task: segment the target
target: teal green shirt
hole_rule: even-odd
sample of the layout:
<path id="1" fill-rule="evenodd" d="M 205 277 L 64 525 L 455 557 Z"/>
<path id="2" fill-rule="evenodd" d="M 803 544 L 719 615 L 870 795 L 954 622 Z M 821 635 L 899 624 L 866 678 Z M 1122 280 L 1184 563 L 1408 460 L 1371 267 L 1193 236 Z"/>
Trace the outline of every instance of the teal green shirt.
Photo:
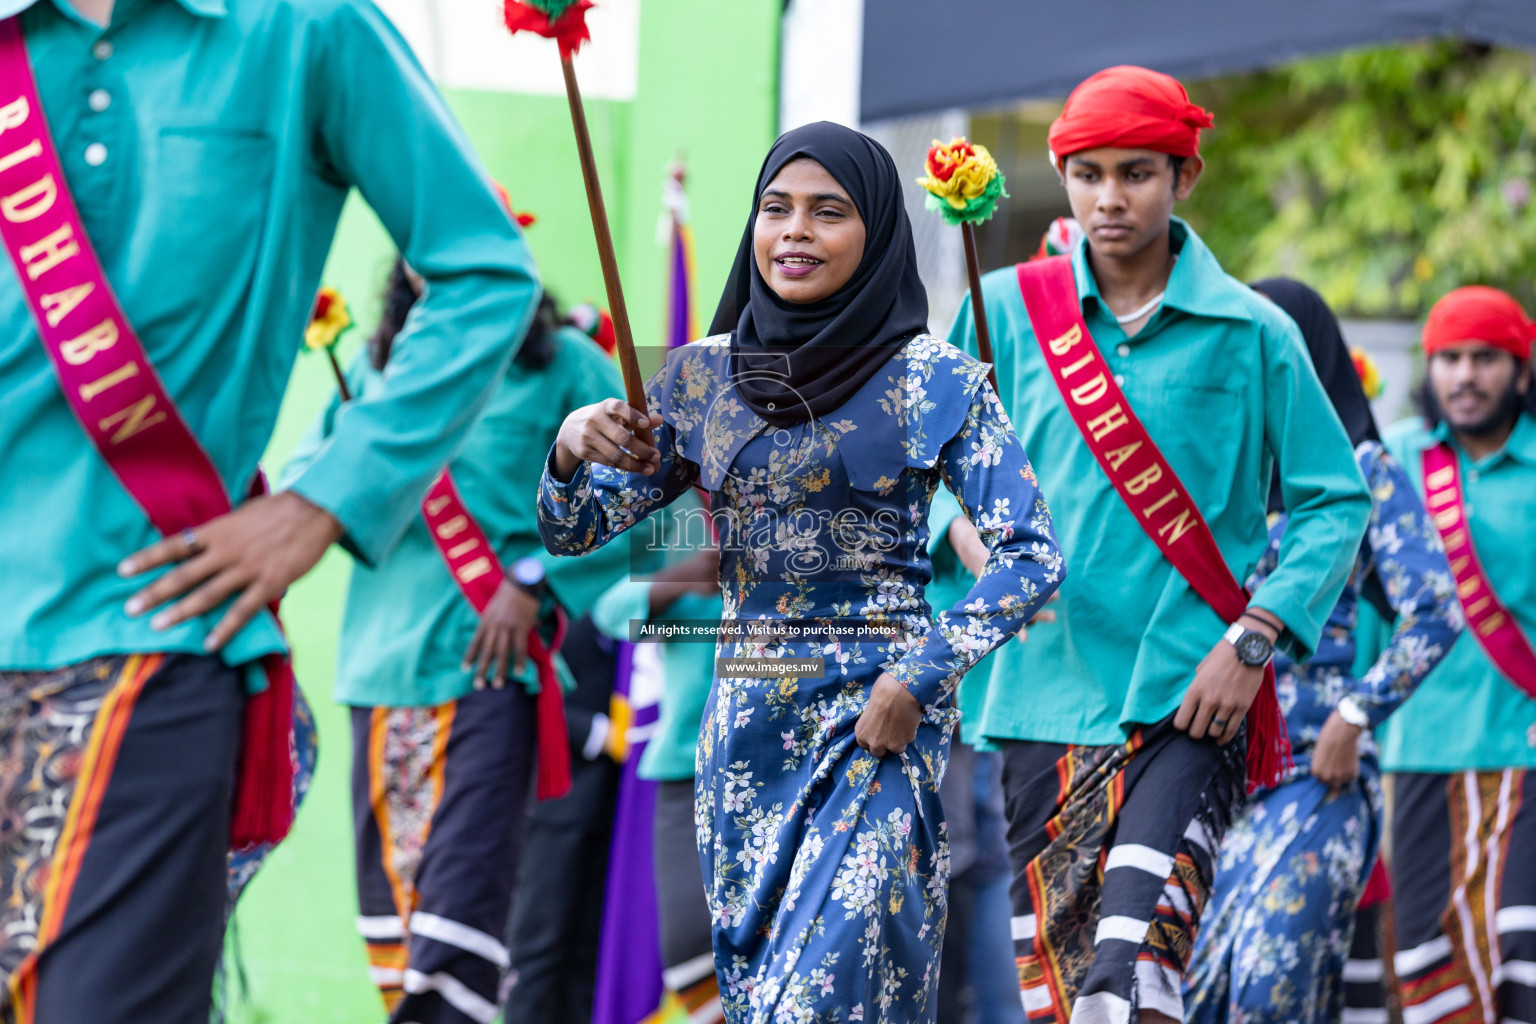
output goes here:
<path id="1" fill-rule="evenodd" d="M 714 674 L 715 644 L 703 642 L 660 642 L 658 651 L 663 672 L 663 689 L 658 721 L 638 765 L 639 777 L 661 781 L 693 779 L 700 728 Z M 720 620 L 723 614 L 722 598 L 684 593 L 660 616 L 650 615 L 650 582 L 626 579 L 612 587 L 594 606 L 591 617 L 599 630 L 615 639 L 630 640 L 630 621 Z"/>
<path id="2" fill-rule="evenodd" d="M 948 538 L 948 532 L 955 519 L 963 517 L 964 513 L 958 501 L 947 488 L 941 487 L 936 490 L 929 511 L 928 521 L 929 535 L 928 552 L 933 566 L 933 577 L 923 591 L 933 616 L 951 609 L 968 597 L 977 580 L 965 567 Z"/>
<path id="3" fill-rule="evenodd" d="M 660 616 L 650 614 L 651 570 L 669 566 L 692 556 L 707 535 L 702 503 L 691 493 L 685 493 L 660 516 L 658 541 L 645 541 L 647 564 L 635 566 L 637 573 L 613 586 L 597 600 L 591 612 L 594 625 L 607 636 L 627 642 L 631 637 L 631 622 L 677 622 L 683 620 L 718 623 L 724 615 L 723 599 L 716 595 L 682 594 Z M 662 672 L 662 689 L 658 719 L 637 768 L 641 777 L 665 782 L 694 778 L 695 756 L 701 723 L 714 675 L 715 643 L 695 641 L 659 641 L 656 651 Z M 649 536 L 649 531 L 641 531 L 631 536 Z"/>
<path id="4" fill-rule="evenodd" d="M 416 515 L 419 498 L 473 423 L 532 315 L 539 289 L 531 258 L 443 101 L 394 29 L 367 0 L 120 0 L 105 31 L 80 19 L 63 0 L 0 0 L 0 17 L 20 16 L 45 112 L 70 186 L 106 274 L 164 383 L 234 497 L 246 494 L 275 421 L 345 196 L 356 185 L 429 288 L 400 340 L 387 384 L 347 412 L 292 488 L 338 517 L 354 549 L 381 562 Z M 160 633 L 122 611 L 125 601 L 147 581 L 117 577 L 118 561 L 159 537 L 86 439 L 59 390 L 8 259 L 0 269 L 0 489 L 0 559 L 6 583 L 6 613 L 0 620 L 0 669 L 46 669 L 113 652 L 199 651 L 218 613 Z M 234 665 L 283 647 L 273 621 L 264 613 L 226 646 L 224 659 Z"/>
<path id="5" fill-rule="evenodd" d="M 1248 578 L 1267 545 L 1266 508 L 1272 465 L 1279 459 L 1286 507 L 1292 511 L 1277 567 L 1253 598 L 1291 627 L 1283 642 L 1300 661 L 1312 650 L 1351 570 L 1372 507 L 1350 443 L 1316 375 L 1295 324 L 1273 304 L 1225 273 L 1197 235 L 1175 218 L 1171 242 L 1179 254 L 1161 307 L 1134 337 L 1127 338 L 1101 300 L 1082 243 L 1072 256 L 1085 322 L 1140 419 L 1205 516 L 1228 566 L 1240 581 Z M 1122 742 L 1129 727 L 1159 721 L 1177 709 L 1200 661 L 1221 638 L 1226 626 L 1164 557 L 1120 498 L 1079 432 L 1041 356 L 1012 267 L 985 275 L 982 285 L 1004 403 L 1050 502 L 1068 570 L 1055 607 L 1058 620 L 1030 629 L 1027 644 L 1007 644 L 994 653 L 992 670 L 974 731 L 987 737 L 1101 745 Z M 967 301 L 951 331 L 950 342 L 975 354 L 974 324 Z"/>
<path id="6" fill-rule="evenodd" d="M 557 557 L 546 552 L 537 535 L 536 504 L 544 460 L 566 415 L 577 408 L 623 394 L 617 365 L 589 337 L 571 328 L 555 332 L 555 359 L 540 371 L 527 371 L 514 363 L 502 377 L 487 406 L 449 466 L 460 496 L 495 548 L 504 567 L 530 554 L 544 563 L 550 592 L 572 620 L 586 613 L 600 594 L 629 569 L 626 546 L 614 545 L 580 558 Z M 473 690 L 473 673 L 462 671 L 462 662 L 479 618 L 452 578 L 418 510 L 393 553 L 374 566 L 359 562 L 353 568 L 340 641 L 335 699 L 356 706 L 432 706 L 463 697 Z M 302 478 L 348 412 L 334 400 L 296 450 L 284 476 Z M 362 357 L 349 374 L 358 401 L 366 401 L 382 388 L 393 370 L 393 356 L 382 376 Z M 539 685 L 531 659 L 518 679 L 535 692 Z"/>
<path id="7" fill-rule="evenodd" d="M 977 580 L 964 565 L 948 538 L 948 531 L 955 519 L 965 515 L 953 493 L 942 487 L 935 493 L 929 512 L 929 553 L 933 568 L 933 578 L 925 589 L 925 597 L 934 615 L 964 603 Z M 958 685 L 958 704 L 961 711 L 961 738 L 968 744 L 986 746 L 984 738 L 977 734 L 983 711 L 992 667 L 998 655 L 995 650 L 983 658 L 964 675 Z M 1004 649 L 1019 646 L 1015 642 L 1004 645 Z"/>
<path id="8" fill-rule="evenodd" d="M 1536 767 L 1536 703 L 1496 670 L 1470 630 L 1464 630 L 1442 662 L 1428 675 L 1413 696 L 1377 730 L 1383 768 L 1390 771 L 1435 772 Z M 1386 432 L 1385 442 L 1423 497 L 1421 451 L 1446 440 L 1456 446 L 1466 513 L 1478 559 L 1493 588 L 1527 637 L 1536 639 L 1536 573 L 1531 554 L 1531 540 L 1536 534 L 1536 418 L 1523 414 L 1503 449 L 1475 463 L 1462 453 L 1444 423 L 1432 431 L 1419 418 L 1400 422 Z"/>

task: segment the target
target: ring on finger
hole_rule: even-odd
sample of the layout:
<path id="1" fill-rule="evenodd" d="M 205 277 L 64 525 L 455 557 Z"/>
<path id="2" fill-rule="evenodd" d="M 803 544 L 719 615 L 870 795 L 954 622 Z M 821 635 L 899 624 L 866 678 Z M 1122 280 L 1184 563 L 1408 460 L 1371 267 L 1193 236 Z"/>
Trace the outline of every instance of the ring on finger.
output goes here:
<path id="1" fill-rule="evenodd" d="M 199 539 L 194 529 L 190 527 L 186 527 L 180 532 L 179 538 L 186 547 L 190 556 L 198 554 L 203 550 Z"/>
<path id="2" fill-rule="evenodd" d="M 627 456 L 637 461 L 641 461 L 638 458 L 630 449 L 623 445 L 618 445 L 618 450 Z"/>
<path id="3" fill-rule="evenodd" d="M 1211 721 L 1213 725 L 1219 728 L 1224 728 L 1227 724 L 1227 719 L 1217 717 L 1213 717 Z"/>

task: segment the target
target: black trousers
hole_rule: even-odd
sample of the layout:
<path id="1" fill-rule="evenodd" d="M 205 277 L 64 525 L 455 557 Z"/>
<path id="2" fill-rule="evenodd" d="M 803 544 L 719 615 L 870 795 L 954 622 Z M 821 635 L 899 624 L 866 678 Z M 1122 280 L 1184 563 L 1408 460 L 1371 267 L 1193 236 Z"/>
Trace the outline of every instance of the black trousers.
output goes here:
<path id="1" fill-rule="evenodd" d="M 528 857 L 522 867 L 507 943 L 511 953 L 510 991 L 505 1000 L 504 1024 L 567 1024 L 590 1021 L 596 975 L 605 882 L 620 767 L 605 757 L 589 762 L 577 756 L 572 761 L 572 790 L 562 799 L 536 804 L 528 822 L 527 846 L 539 855 Z"/>
<path id="2" fill-rule="evenodd" d="M 661 933 L 660 938 L 666 988 L 680 993 L 715 975 L 711 923 L 698 850 L 694 820 L 695 782 L 691 779 L 662 782 L 658 784 L 653 833 L 653 859 Z"/>

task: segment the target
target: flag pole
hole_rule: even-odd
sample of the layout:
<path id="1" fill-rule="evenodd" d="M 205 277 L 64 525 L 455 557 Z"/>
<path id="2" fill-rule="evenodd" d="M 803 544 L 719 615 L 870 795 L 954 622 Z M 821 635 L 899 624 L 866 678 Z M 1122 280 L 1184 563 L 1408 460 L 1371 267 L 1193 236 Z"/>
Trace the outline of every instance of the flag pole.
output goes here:
<path id="1" fill-rule="evenodd" d="M 628 403 L 644 414 L 648 409 L 619 272 L 613 240 L 582 100 L 571 55 L 562 52 L 561 64 L 577 147 L 611 315 L 615 327 L 616 348 Z M 649 427 L 635 431 L 647 444 L 655 444 Z"/>
<path id="2" fill-rule="evenodd" d="M 983 299 L 980 276 L 980 267 L 973 223 L 966 222 L 961 225 L 978 347 L 978 358 L 989 365 L 987 377 L 994 391 L 1000 394 L 996 375 L 988 322 Z"/>

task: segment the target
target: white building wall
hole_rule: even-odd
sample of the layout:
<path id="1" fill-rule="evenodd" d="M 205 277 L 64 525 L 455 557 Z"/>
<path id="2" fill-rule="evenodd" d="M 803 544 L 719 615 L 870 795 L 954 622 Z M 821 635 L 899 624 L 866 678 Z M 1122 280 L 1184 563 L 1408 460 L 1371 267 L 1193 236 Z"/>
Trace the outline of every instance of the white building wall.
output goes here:
<path id="1" fill-rule="evenodd" d="M 565 95 L 557 44 L 527 32 L 512 37 L 502 22 L 501 5 L 493 0 L 375 0 L 412 46 L 430 75 L 443 87 L 538 95 Z M 631 101 L 637 94 L 640 0 L 603 0 L 587 14 L 592 40 L 578 55 L 575 62 L 584 98 Z"/>
<path id="2" fill-rule="evenodd" d="M 783 18 L 781 35 L 780 132 L 823 119 L 855 128 L 860 124 L 859 108 L 864 0 L 791 0 Z"/>

